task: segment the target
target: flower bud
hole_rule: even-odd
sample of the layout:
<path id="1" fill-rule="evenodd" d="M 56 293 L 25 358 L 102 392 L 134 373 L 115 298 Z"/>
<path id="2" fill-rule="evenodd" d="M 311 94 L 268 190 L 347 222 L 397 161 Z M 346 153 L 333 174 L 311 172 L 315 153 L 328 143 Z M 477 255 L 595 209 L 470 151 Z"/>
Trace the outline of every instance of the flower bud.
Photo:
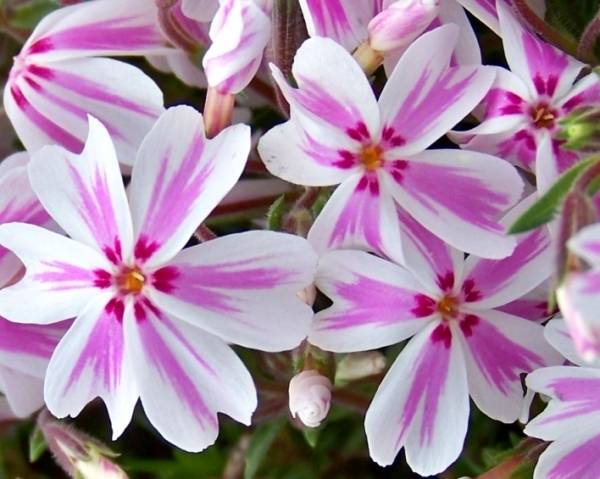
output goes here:
<path id="1" fill-rule="evenodd" d="M 368 27 L 370 47 L 376 51 L 383 52 L 405 47 L 423 33 L 437 15 L 439 8 L 439 0 L 397 0 L 387 7 L 370 21 Z"/>
<path id="2" fill-rule="evenodd" d="M 261 63 L 264 49 L 270 37 L 271 22 L 269 16 L 252 0 L 223 0 L 213 20 L 209 33 L 212 43 L 202 60 L 209 86 L 216 89 L 222 94 L 236 94 L 246 87 L 255 75 Z"/>
<path id="3" fill-rule="evenodd" d="M 313 428 L 318 427 L 327 415 L 330 407 L 332 385 L 329 379 L 315 370 L 305 370 L 292 378 L 289 385 L 289 406 L 292 416 L 299 419 L 305 426 Z"/>
<path id="4" fill-rule="evenodd" d="M 573 150 L 592 153 L 596 153 L 600 148 L 600 109 L 593 107 L 584 107 L 575 110 L 559 122 L 560 129 L 556 135 L 556 138 L 564 141 L 562 147 Z"/>
<path id="5" fill-rule="evenodd" d="M 371 351 L 369 352 L 361 352 L 348 354 L 338 363 L 336 371 L 336 381 L 346 382 L 360 379 L 381 373 L 385 369 L 386 365 L 385 355 L 377 351 Z"/>

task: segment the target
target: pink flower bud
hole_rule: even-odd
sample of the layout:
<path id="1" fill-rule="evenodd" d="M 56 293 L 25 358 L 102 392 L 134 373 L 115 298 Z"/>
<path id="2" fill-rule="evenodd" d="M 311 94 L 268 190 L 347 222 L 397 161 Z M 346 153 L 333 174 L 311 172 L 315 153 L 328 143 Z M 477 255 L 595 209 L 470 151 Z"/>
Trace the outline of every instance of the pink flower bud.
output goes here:
<path id="1" fill-rule="evenodd" d="M 313 428 L 318 427 L 327 415 L 330 407 L 332 385 L 329 379 L 315 370 L 306 370 L 295 376 L 291 380 L 289 386 L 289 406 L 292 416 L 299 419 L 305 426 Z"/>
<path id="2" fill-rule="evenodd" d="M 404 47 L 408 45 L 420 35 L 431 23 L 438 13 L 439 7 L 439 0 L 399 0 L 394 2 L 371 20 L 368 26 L 370 47 L 377 51 L 384 52 Z"/>
<path id="3" fill-rule="evenodd" d="M 270 37 L 270 19 L 254 0 L 223 0 L 212 22 L 209 34 L 212 44 L 203 58 L 203 63 L 209 86 L 216 89 L 223 94 L 236 94 L 246 87 L 255 75 L 261 63 L 264 49 Z"/>

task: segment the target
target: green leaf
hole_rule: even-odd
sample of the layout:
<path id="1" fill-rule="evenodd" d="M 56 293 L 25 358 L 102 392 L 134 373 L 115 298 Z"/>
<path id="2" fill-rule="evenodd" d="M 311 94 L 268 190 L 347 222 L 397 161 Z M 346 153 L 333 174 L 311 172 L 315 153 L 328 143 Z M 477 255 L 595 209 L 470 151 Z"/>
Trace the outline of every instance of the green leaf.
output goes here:
<path id="1" fill-rule="evenodd" d="M 303 434 L 306 441 L 311 448 L 314 449 L 317 445 L 320 433 L 320 428 L 309 428 L 303 430 Z"/>
<path id="2" fill-rule="evenodd" d="M 30 30 L 34 28 L 44 16 L 56 9 L 61 5 L 55 0 L 31 0 L 13 8 L 10 14 L 10 24 L 12 27 L 26 29 Z"/>
<path id="3" fill-rule="evenodd" d="M 277 231 L 281 230 L 283 216 L 285 212 L 285 197 L 286 196 L 282 195 L 274 201 L 269 208 L 267 215 L 267 230 Z"/>
<path id="4" fill-rule="evenodd" d="M 510 234 L 516 234 L 525 232 L 534 229 L 551 221 L 554 217 L 563 200 L 583 172 L 600 161 L 600 157 L 596 156 L 591 157 L 578 163 L 563 173 L 551 188 L 540 198 L 522 215 L 513 223 L 508 232 Z"/>
<path id="5" fill-rule="evenodd" d="M 250 445 L 246 453 L 245 461 L 246 465 L 244 473 L 244 479 L 253 479 L 258 471 L 263 461 L 276 438 L 286 422 L 285 418 L 273 422 L 258 426 L 255 430 L 252 437 Z"/>
<path id="6" fill-rule="evenodd" d="M 600 0 L 577 0 L 577 5 L 575 9 L 573 0 L 546 0 L 546 21 L 559 30 L 570 35 L 576 39 L 579 39 L 585 28 L 597 13 L 600 6 Z"/>
<path id="7" fill-rule="evenodd" d="M 36 426 L 31 433 L 29 440 L 29 460 L 32 464 L 37 461 L 47 449 L 47 443 L 43 434 L 40 428 Z"/>

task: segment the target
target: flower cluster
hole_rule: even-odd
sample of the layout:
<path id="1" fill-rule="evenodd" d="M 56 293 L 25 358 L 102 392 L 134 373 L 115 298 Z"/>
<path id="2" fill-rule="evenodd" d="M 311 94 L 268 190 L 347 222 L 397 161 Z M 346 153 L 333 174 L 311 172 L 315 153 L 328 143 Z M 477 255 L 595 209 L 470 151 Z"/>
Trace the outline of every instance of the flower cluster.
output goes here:
<path id="1" fill-rule="evenodd" d="M 166 441 L 186 451 L 200 452 L 218 440 L 220 412 L 249 427 L 265 402 L 276 414 L 291 413 L 295 428 L 327 428 L 327 414 L 361 380 L 375 385 L 363 418 L 370 459 L 384 467 L 402 460 L 421 477 L 442 473 L 461 456 L 473 407 L 499 423 L 526 422 L 535 392 L 550 404 L 527 424 L 523 433 L 550 443 L 535 466 L 535 479 L 597 478 L 600 437 L 600 236 L 598 191 L 599 161 L 567 140 L 580 118 L 596 118 L 600 107 L 600 77 L 585 64 L 538 36 L 508 0 L 300 0 L 297 8 L 266 0 L 92 0 L 58 8 L 39 21 L 15 58 L 4 89 L 4 109 L 25 150 L 0 162 L 0 385 L 3 419 L 28 416 L 43 406 L 56 418 L 75 417 L 97 397 L 106 405 L 114 440 L 128 428 L 139 400 L 149 422 Z M 41 412 L 38 426 L 68 470 L 107 470 L 121 478 L 126 473 L 98 452 L 98 446 Z M 152 66 L 206 92 L 203 115 L 189 105 L 166 106 L 161 88 L 143 69 L 112 57 L 144 57 Z M 486 63 L 466 11 L 501 38 L 507 68 Z M 512 225 L 556 201 L 565 183 L 572 185 L 561 219 L 509 234 Z M 268 220 L 249 221 L 218 236 L 209 228 L 223 212 L 247 213 L 272 202 Z M 285 115 L 252 133 L 248 124 L 255 109 L 278 111 Z M 280 361 L 269 373 L 285 387 L 266 387 L 248 355 L 268 365 Z M 550 307 L 555 293 L 561 316 Z M 287 400 L 269 399 L 278 390 Z"/>

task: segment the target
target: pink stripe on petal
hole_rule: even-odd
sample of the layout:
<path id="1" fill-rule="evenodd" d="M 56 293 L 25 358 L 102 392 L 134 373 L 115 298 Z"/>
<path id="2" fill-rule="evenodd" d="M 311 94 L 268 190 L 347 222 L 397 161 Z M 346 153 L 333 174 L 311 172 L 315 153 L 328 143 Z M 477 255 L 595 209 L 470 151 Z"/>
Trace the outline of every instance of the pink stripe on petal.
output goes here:
<path id="1" fill-rule="evenodd" d="M 5 352 L 29 355 L 49 359 L 58 342 L 59 338 L 58 329 L 44 326 L 21 324 L 13 323 L 1 317 L 0 318 L 0 350 Z"/>
<path id="2" fill-rule="evenodd" d="M 32 276 L 32 280 L 44 283 L 48 283 L 49 289 L 53 291 L 61 291 L 73 289 L 85 288 L 95 284 L 96 276 L 93 271 L 68 263 L 57 261 L 52 262 L 44 262 L 41 264 L 49 270 L 41 273 L 37 273 Z"/>
<path id="3" fill-rule="evenodd" d="M 600 379 L 592 377 L 587 378 L 583 377 L 561 377 L 553 380 L 547 385 L 555 399 L 563 403 L 562 412 L 541 417 L 538 424 L 546 424 L 571 418 L 585 414 L 600 412 Z"/>
<path id="4" fill-rule="evenodd" d="M 600 470 L 600 457 L 598 453 L 600 450 L 600 434 L 599 434 L 568 451 L 548 472 L 545 478 L 550 479 L 596 479 Z M 544 456 L 541 456 L 540 461 L 544 461 Z"/>
<path id="5" fill-rule="evenodd" d="M 163 381 L 174 389 L 181 401 L 183 401 L 193 415 L 203 427 L 218 427 L 216 416 L 209 408 L 202 397 L 198 389 L 168 345 L 154 326 L 150 320 L 138 323 L 138 329 L 140 338 L 146 351 L 146 356 L 149 362 L 149 367 L 155 368 Z"/>

